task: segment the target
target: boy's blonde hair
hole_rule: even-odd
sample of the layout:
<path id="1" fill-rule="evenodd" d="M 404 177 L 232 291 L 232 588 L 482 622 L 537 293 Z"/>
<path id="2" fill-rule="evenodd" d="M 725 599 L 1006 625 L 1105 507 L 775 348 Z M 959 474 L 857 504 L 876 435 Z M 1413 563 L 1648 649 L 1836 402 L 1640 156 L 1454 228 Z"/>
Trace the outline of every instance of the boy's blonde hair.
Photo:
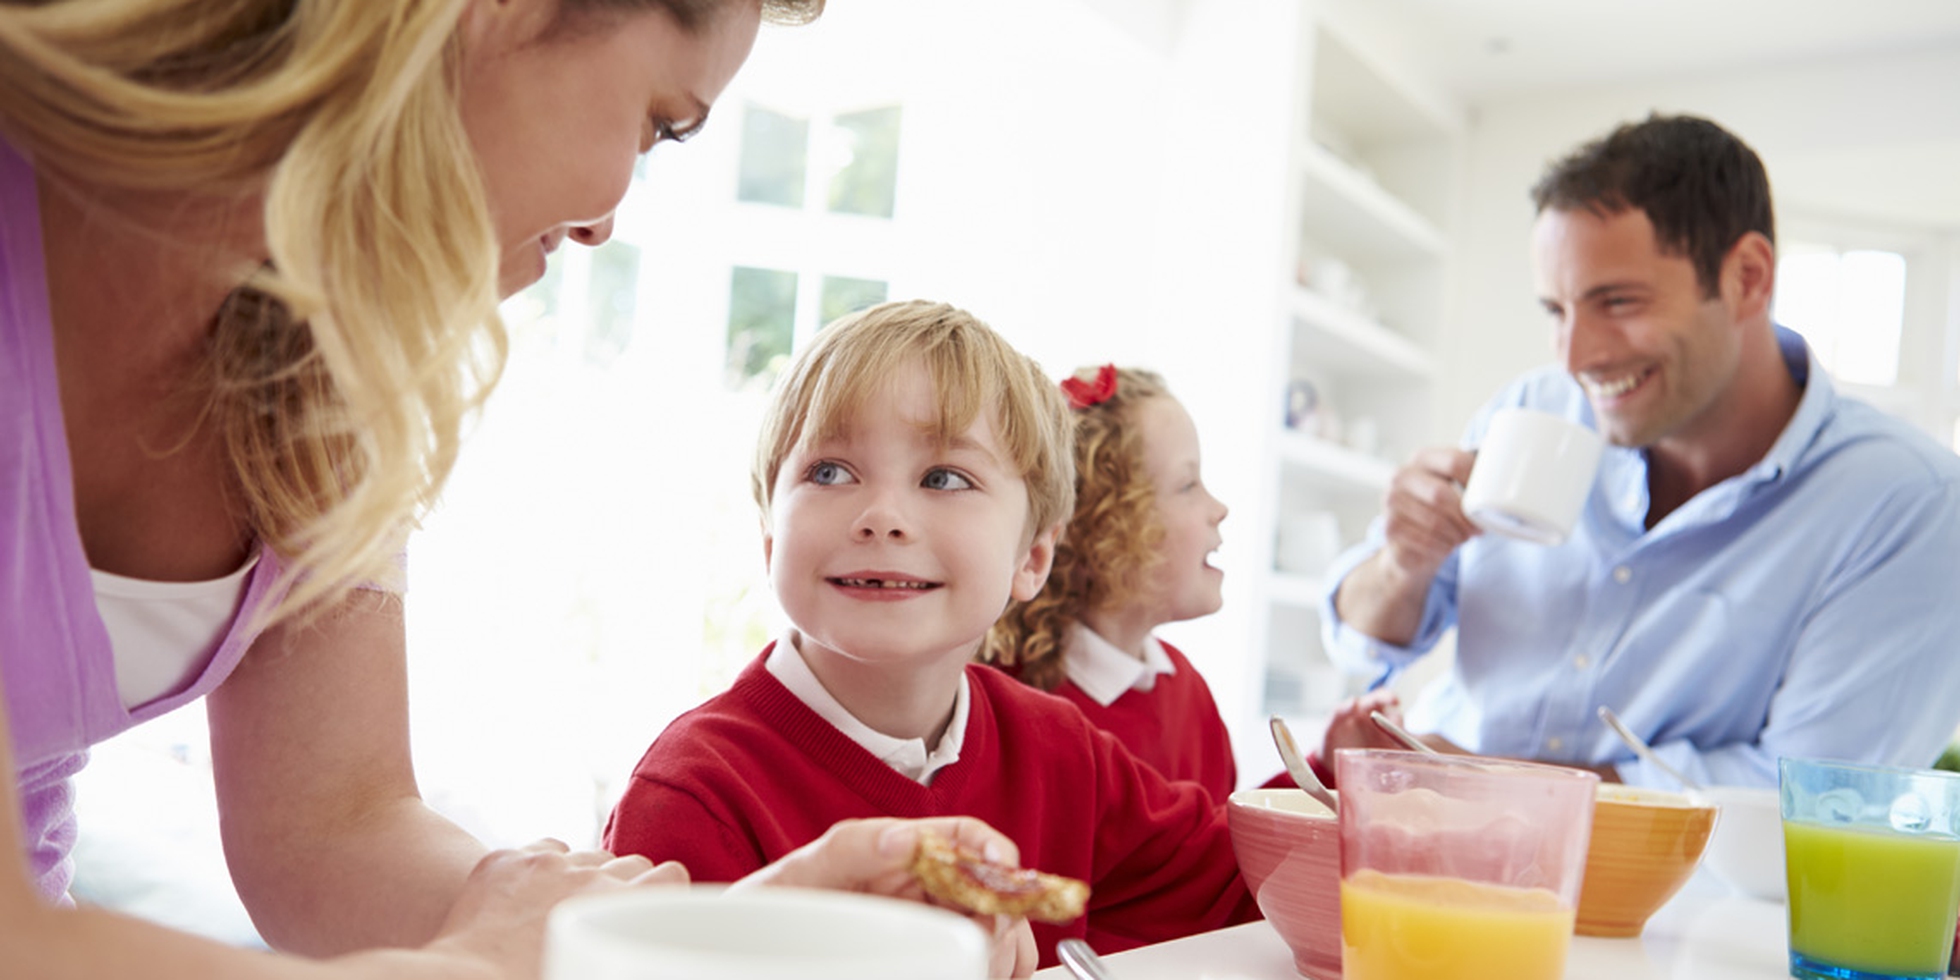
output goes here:
<path id="1" fill-rule="evenodd" d="M 1074 507 L 1072 429 L 1063 395 L 1032 359 L 1017 351 L 980 319 L 947 304 L 913 300 L 887 303 L 836 320 L 821 330 L 816 341 L 794 360 L 777 384 L 764 420 L 752 474 L 752 489 L 765 517 L 770 509 L 775 482 L 784 460 L 800 447 L 843 435 L 866 399 L 902 369 L 914 363 L 923 364 L 938 399 L 933 435 L 949 440 L 964 432 L 985 412 L 992 412 L 1002 447 L 1027 486 L 1030 535 L 1063 522 Z"/>
<path id="2" fill-rule="evenodd" d="M 1068 629 L 1087 611 L 1120 608 L 1136 600 L 1147 586 L 1149 572 L 1163 559 L 1159 550 L 1165 531 L 1157 516 L 1154 489 L 1143 460 L 1143 435 L 1134 422 L 1139 403 L 1170 395 L 1161 376 L 1143 369 L 1118 368 L 1115 389 L 1105 401 L 1071 410 L 1074 431 L 1075 507 L 1057 547 L 1050 574 L 1040 593 L 1030 601 L 1013 604 L 990 630 L 980 658 L 1009 668 L 1027 684 L 1051 692 L 1064 678 L 1065 641 Z M 1079 368 L 1074 377 L 1092 381 L 1099 368 Z"/>
<path id="3" fill-rule="evenodd" d="M 28 153 L 45 176 L 115 188 L 227 196 L 262 193 L 270 261 L 216 314 L 205 369 L 206 422 L 221 433 L 234 486 L 249 526 L 285 561 L 286 598 L 261 623 L 330 601 L 360 582 L 393 583 L 402 534 L 438 494 L 453 465 L 464 423 L 503 371 L 508 341 L 496 315 L 499 250 L 475 155 L 458 110 L 458 23 L 468 0 L 62 0 L 25 4 L 0 0 L 0 134 Z M 658 8 L 692 31 L 738 0 L 560 0 L 561 21 Z M 811 20 L 823 0 L 764 0 L 764 17 L 789 23 Z M 213 256 L 213 276 L 243 276 L 225 257 Z"/>

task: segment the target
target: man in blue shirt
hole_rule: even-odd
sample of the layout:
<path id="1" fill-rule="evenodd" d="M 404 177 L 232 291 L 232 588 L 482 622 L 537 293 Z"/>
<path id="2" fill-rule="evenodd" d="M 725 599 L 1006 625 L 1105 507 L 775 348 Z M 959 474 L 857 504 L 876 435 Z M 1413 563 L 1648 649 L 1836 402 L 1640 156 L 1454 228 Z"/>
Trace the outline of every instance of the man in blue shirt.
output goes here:
<path id="1" fill-rule="evenodd" d="M 1495 408 L 1529 405 L 1599 430 L 1609 444 L 1577 529 L 1555 548 L 1484 535 L 1463 515 L 1459 493 L 1475 456 L 1450 446 L 1423 450 L 1396 474 L 1370 538 L 1337 562 L 1322 615 L 1331 654 L 1345 668 L 1377 674 L 1406 666 L 1457 626 L 1456 663 L 1413 707 L 1408 723 L 1441 748 L 1583 766 L 1630 783 L 1673 786 L 1673 780 L 1634 758 L 1595 715 L 1610 706 L 1674 768 L 1703 783 L 1774 786 L 1778 756 L 1829 758 L 1908 766 L 1930 766 L 1960 721 L 1960 459 L 1902 422 L 1838 394 L 1801 339 L 1769 318 L 1776 267 L 1770 194 L 1760 159 L 1734 136 L 1702 118 L 1657 116 L 1621 127 L 1553 165 L 1533 190 L 1535 285 L 1554 326 L 1559 365 L 1528 374 L 1502 391 L 1471 424 L 1465 445 L 1475 446 Z"/>

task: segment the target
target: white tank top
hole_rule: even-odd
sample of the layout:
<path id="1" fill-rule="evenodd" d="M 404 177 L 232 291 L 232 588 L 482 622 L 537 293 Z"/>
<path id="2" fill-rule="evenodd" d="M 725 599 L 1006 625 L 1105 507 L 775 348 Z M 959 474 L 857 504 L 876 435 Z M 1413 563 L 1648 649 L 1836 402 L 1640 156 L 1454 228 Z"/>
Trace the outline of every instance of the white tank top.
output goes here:
<path id="1" fill-rule="evenodd" d="M 122 704 L 127 710 L 184 690 L 200 676 L 222 642 L 241 605 L 250 573 L 259 561 L 256 552 L 241 568 L 220 579 L 197 582 L 161 582 L 128 578 L 91 569 L 96 606 L 106 626 L 112 646 L 116 678 Z"/>

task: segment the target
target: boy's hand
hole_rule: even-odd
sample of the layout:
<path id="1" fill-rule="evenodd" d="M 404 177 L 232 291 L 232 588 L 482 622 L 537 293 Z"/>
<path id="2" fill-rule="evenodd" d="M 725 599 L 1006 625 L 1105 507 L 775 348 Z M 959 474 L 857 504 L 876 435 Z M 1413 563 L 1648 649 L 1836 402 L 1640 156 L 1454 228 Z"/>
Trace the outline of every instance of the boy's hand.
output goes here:
<path id="1" fill-rule="evenodd" d="M 997 862 L 1018 866 L 1018 847 L 1008 838 L 978 819 L 965 816 L 910 820 L 883 818 L 839 821 L 821 837 L 735 883 L 734 888 L 772 885 L 830 889 L 881 895 L 932 904 L 910 869 L 922 831 L 934 833 Z M 993 938 L 992 976 L 1030 977 L 1037 962 L 1034 940 L 1025 918 L 967 915 Z"/>

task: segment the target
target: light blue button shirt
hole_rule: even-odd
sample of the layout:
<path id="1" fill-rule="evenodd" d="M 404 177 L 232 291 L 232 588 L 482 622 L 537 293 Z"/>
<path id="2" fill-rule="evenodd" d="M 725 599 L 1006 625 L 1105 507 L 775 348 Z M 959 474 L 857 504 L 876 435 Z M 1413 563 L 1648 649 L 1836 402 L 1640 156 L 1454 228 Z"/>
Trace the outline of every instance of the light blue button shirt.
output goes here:
<path id="1" fill-rule="evenodd" d="M 1409 724 L 1481 753 L 1587 764 L 1614 763 L 1625 782 L 1674 788 L 1673 779 L 1637 760 L 1595 716 L 1598 705 L 1610 706 L 1674 768 L 1709 784 L 1775 786 L 1778 757 L 1830 758 L 1919 767 L 1931 765 L 1960 722 L 1960 459 L 1902 421 L 1836 393 L 1798 335 L 1778 328 L 1784 359 L 1804 390 L 1797 411 L 1767 455 L 1749 470 L 1706 489 L 1647 531 L 1647 462 L 1642 450 L 1609 446 L 1579 525 L 1564 544 L 1549 548 L 1483 534 L 1457 549 L 1431 585 L 1418 635 L 1406 649 L 1377 641 L 1340 622 L 1332 601 L 1341 578 L 1382 546 L 1382 521 L 1333 567 L 1321 615 L 1329 653 L 1342 669 L 1374 675 L 1403 667 L 1429 651 L 1451 626 L 1458 629 L 1456 663 L 1411 709 Z M 1549 367 L 1526 376 L 1499 394 L 1471 424 L 1465 445 L 1476 445 L 1492 410 L 1510 405 L 1539 408 L 1595 427 L 1591 407 L 1570 375 Z"/>

